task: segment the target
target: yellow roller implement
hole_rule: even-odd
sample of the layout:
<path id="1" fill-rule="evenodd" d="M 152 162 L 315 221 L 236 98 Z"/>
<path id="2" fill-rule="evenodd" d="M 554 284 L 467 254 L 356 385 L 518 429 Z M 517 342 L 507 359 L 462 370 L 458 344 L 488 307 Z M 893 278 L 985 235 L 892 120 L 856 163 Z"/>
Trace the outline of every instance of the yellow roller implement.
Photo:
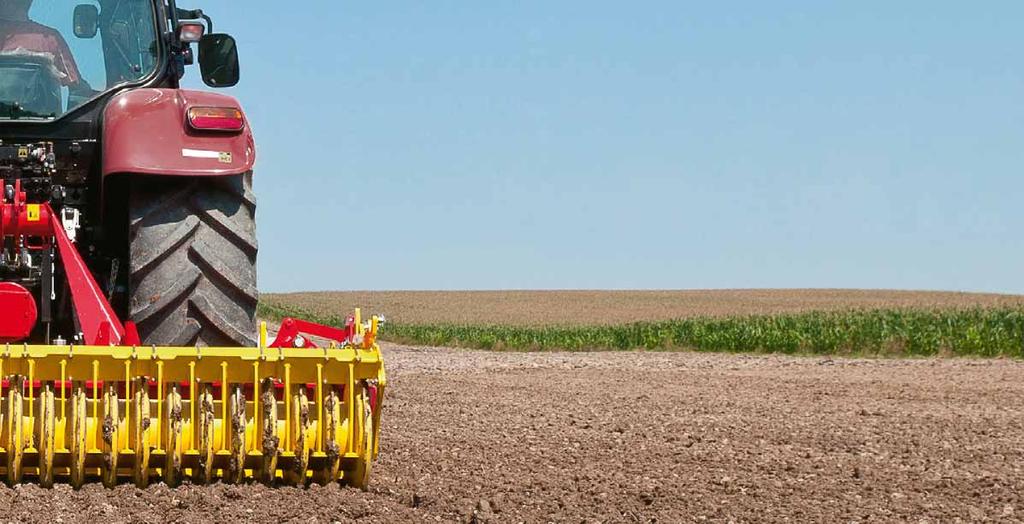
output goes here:
<path id="1" fill-rule="evenodd" d="M 266 343 L 266 327 L 262 325 L 259 347 L 190 347 L 0 344 L 0 373 L 5 401 L 0 409 L 0 467 L 9 485 L 31 480 L 45 486 L 64 481 L 76 487 L 96 479 L 109 487 L 129 480 L 140 488 L 159 480 L 175 486 L 187 477 L 198 483 L 257 481 L 269 484 L 327 483 L 337 481 L 365 489 L 376 452 L 380 428 L 379 417 L 386 381 L 380 350 L 376 342 L 377 317 L 362 325 L 356 312 L 349 338 L 320 348 L 298 333 L 311 324 L 285 319 L 291 335 L 277 338 L 289 343 L 278 348 Z"/>

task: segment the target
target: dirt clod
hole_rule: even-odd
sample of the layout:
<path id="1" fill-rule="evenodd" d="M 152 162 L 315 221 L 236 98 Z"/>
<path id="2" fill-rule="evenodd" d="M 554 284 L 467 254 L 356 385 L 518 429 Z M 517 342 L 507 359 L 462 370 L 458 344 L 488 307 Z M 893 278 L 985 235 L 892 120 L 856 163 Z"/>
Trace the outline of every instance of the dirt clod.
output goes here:
<path id="1" fill-rule="evenodd" d="M 104 419 L 102 429 L 102 437 L 105 444 L 109 446 L 112 444 L 113 435 L 115 427 L 112 417 L 108 415 Z"/>

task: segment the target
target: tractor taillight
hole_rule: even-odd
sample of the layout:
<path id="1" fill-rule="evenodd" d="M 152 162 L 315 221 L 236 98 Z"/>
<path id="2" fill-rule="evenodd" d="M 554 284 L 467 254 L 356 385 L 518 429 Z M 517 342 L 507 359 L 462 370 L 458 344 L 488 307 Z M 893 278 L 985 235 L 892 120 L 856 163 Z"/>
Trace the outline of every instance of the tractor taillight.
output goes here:
<path id="1" fill-rule="evenodd" d="M 204 27 L 201 23 L 193 22 L 180 22 L 178 30 L 179 34 L 179 38 L 182 42 L 191 43 L 200 41 L 204 33 Z"/>
<path id="2" fill-rule="evenodd" d="M 188 120 L 190 125 L 194 128 L 200 130 L 231 131 L 238 131 L 242 129 L 244 125 L 244 121 L 242 113 L 239 109 L 226 107 L 193 107 L 188 110 Z"/>

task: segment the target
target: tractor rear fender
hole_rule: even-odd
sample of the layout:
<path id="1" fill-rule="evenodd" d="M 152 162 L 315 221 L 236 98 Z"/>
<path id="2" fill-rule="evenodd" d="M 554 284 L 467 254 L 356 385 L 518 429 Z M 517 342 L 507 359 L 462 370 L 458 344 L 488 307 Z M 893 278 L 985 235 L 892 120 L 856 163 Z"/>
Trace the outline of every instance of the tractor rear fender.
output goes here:
<path id="1" fill-rule="evenodd" d="M 104 111 L 102 172 L 104 176 L 123 173 L 158 175 L 199 176 L 237 175 L 251 170 L 255 160 L 255 148 L 253 136 L 244 114 L 242 130 L 237 131 L 216 131 L 196 130 L 188 122 L 188 110 L 194 107 L 236 108 L 241 112 L 241 106 L 235 98 L 216 93 L 178 89 L 146 88 L 126 91 L 113 97 Z"/>

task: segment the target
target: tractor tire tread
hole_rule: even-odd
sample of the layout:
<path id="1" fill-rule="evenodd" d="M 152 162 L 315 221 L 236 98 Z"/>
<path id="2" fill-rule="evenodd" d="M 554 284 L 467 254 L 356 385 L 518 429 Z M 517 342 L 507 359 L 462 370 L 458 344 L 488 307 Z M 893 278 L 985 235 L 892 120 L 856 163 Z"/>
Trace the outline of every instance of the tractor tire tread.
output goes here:
<path id="1" fill-rule="evenodd" d="M 255 234 L 255 198 L 252 191 L 252 172 L 239 175 L 212 177 L 141 177 L 131 181 L 129 204 L 129 247 L 130 285 L 129 317 L 136 322 L 143 343 L 162 345 L 255 346 L 256 328 L 255 314 L 258 297 L 255 266 L 258 245 Z"/>

